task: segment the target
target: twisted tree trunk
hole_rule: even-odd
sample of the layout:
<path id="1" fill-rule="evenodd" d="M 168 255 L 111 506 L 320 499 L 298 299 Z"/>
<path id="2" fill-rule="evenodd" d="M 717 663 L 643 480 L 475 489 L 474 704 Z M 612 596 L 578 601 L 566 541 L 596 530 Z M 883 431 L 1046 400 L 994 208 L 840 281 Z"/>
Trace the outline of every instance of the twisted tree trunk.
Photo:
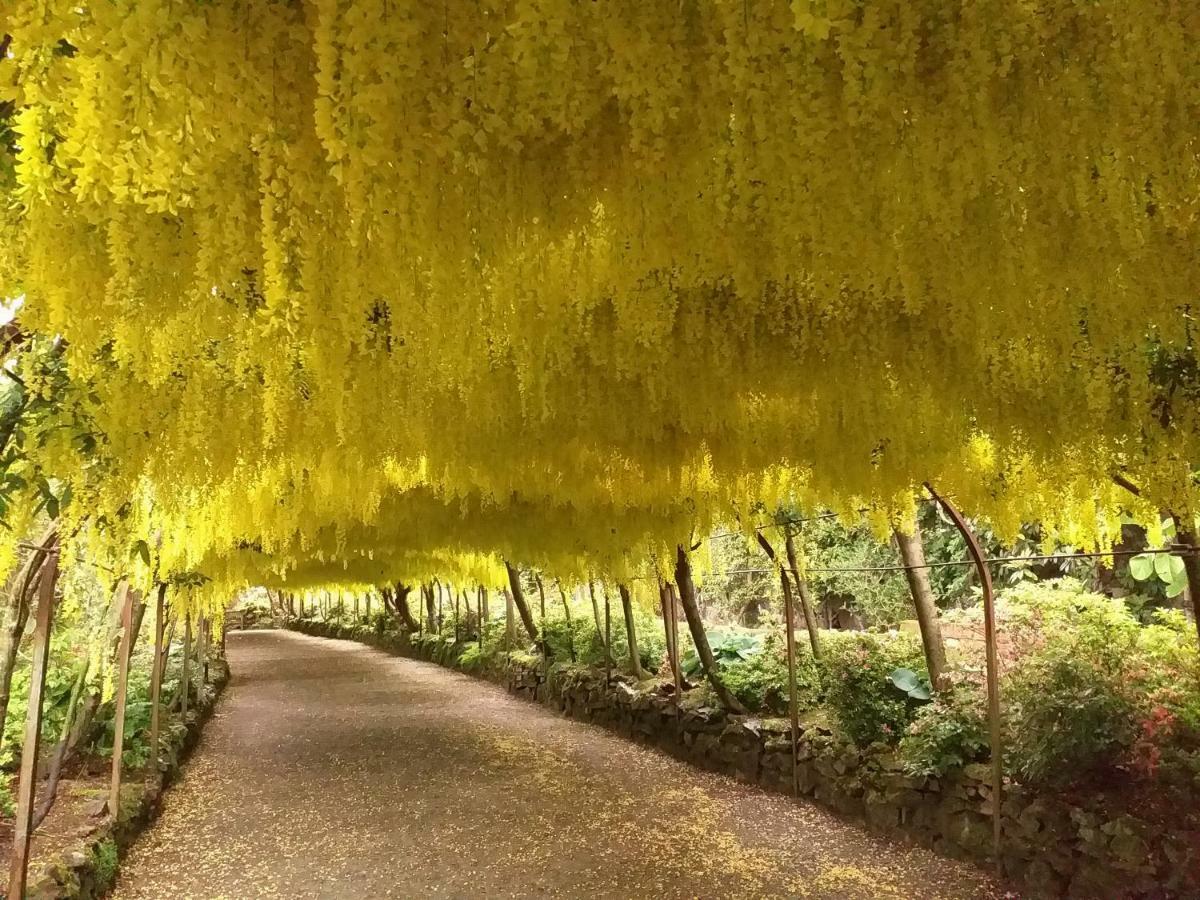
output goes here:
<path id="1" fill-rule="evenodd" d="M 505 564 L 510 584 L 512 599 L 516 607 L 529 638 L 534 641 L 538 641 L 538 631 L 521 586 L 519 573 L 506 559 Z"/>
<path id="2" fill-rule="evenodd" d="M 706 635 L 696 599 L 696 591 L 686 550 L 681 544 L 677 549 L 677 558 L 675 570 L 676 582 L 679 588 L 679 596 L 700 661 L 710 685 L 723 705 L 734 713 L 745 714 L 746 709 L 729 690 L 722 681 L 717 669 L 717 665 Z"/>
<path id="3" fill-rule="evenodd" d="M 919 527 L 914 523 L 912 534 L 906 534 L 898 529 L 894 530 L 900 554 L 906 568 L 905 572 L 914 604 L 931 684 L 936 689 L 943 685 L 946 662 L 945 649 L 936 605 L 927 568 Z"/>
<path id="4" fill-rule="evenodd" d="M 401 583 L 397 583 L 393 593 L 392 589 L 387 589 L 392 598 L 392 606 L 395 613 L 399 618 L 405 630 L 414 633 L 420 631 L 420 626 L 412 613 L 408 600 L 412 587 Z"/>

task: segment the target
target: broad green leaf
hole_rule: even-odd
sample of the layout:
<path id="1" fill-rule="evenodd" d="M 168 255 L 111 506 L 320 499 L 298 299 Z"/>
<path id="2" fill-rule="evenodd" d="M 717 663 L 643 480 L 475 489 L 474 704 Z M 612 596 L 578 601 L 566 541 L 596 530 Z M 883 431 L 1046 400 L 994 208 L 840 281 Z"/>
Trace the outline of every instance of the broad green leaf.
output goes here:
<path id="1" fill-rule="evenodd" d="M 1186 572 L 1181 563 L 1180 570 L 1176 576 L 1166 587 L 1165 592 L 1167 597 L 1172 598 L 1180 596 L 1187 588 L 1187 583 Z"/>
<path id="2" fill-rule="evenodd" d="M 1130 558 L 1129 565 L 1130 574 L 1135 580 L 1142 581 L 1148 580 L 1154 573 L 1154 557 L 1150 554 L 1140 554 Z"/>
<path id="3" fill-rule="evenodd" d="M 1171 584 L 1183 575 L 1185 571 L 1184 563 L 1180 557 L 1167 554 L 1160 554 L 1155 557 L 1155 574 L 1165 584 Z"/>

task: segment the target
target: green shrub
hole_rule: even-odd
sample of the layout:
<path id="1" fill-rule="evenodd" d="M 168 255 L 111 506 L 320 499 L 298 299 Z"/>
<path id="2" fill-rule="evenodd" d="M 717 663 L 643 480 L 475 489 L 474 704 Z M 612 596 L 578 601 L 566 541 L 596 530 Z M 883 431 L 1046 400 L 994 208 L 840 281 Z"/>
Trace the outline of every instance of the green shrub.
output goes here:
<path id="1" fill-rule="evenodd" d="M 775 628 L 763 635 L 755 651 L 735 662 L 722 665 L 721 674 L 726 684 L 735 696 L 750 710 L 785 715 L 789 710 L 788 679 L 785 638 Z M 797 642 L 796 652 L 797 690 L 798 707 L 802 710 L 811 708 L 821 701 L 823 685 L 821 669 L 805 644 Z"/>
<path id="2" fill-rule="evenodd" d="M 921 707 L 900 741 L 899 751 L 906 770 L 913 775 L 940 776 L 971 763 L 988 758 L 989 739 L 985 692 L 979 684 L 960 683 L 938 692 L 931 703 Z"/>
<path id="3" fill-rule="evenodd" d="M 1027 630 L 1022 639 L 1024 654 L 1002 685 L 1007 722 L 1007 762 L 1012 772 L 1026 783 L 1065 784 L 1091 772 L 1112 768 L 1129 755 L 1137 730 L 1137 691 L 1130 675 L 1135 668 L 1139 626 L 1120 601 L 1085 592 L 1067 583 L 1051 587 L 1033 586 L 1008 599 L 1014 606 L 1014 619 Z"/>
<path id="4" fill-rule="evenodd" d="M 753 658 L 762 649 L 763 635 L 756 633 L 716 628 L 705 632 L 714 658 L 719 666 L 723 667 L 745 662 Z M 693 648 L 684 653 L 681 660 L 682 673 L 690 678 L 699 678 L 702 674 L 702 667 L 697 651 Z"/>
<path id="5" fill-rule="evenodd" d="M 564 618 L 546 618 L 545 635 L 550 656 L 555 662 L 569 662 L 571 658 L 570 649 L 574 647 L 576 664 L 602 668 L 605 664 L 603 636 L 596 628 L 589 610 L 585 615 L 574 615 L 569 625 Z M 665 642 L 662 619 L 635 609 L 634 619 L 640 660 L 643 668 L 655 673 L 660 668 L 665 652 Z M 611 611 L 612 659 L 614 667 L 625 669 L 628 664 L 628 643 L 624 619 L 620 606 L 615 604 Z"/>
<path id="6" fill-rule="evenodd" d="M 845 734 L 858 745 L 863 746 L 878 741 L 895 744 L 914 719 L 921 705 L 892 683 L 891 676 L 896 669 L 908 668 L 925 678 L 925 663 L 919 643 L 912 636 L 899 634 L 844 633 L 827 635 L 823 649 L 825 699 Z"/>
<path id="7" fill-rule="evenodd" d="M 110 838 L 98 843 L 93 851 L 93 862 L 96 882 L 102 888 L 106 888 L 112 884 L 116 876 L 119 864 L 119 856 L 117 847 L 114 841 Z"/>

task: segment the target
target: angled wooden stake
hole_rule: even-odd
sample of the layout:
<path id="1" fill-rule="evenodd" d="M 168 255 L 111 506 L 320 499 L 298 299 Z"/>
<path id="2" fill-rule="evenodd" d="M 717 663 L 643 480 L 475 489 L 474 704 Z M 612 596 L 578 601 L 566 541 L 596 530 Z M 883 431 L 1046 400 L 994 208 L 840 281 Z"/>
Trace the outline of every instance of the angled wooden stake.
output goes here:
<path id="1" fill-rule="evenodd" d="M 28 866 L 34 804 L 34 792 L 40 746 L 43 706 L 53 612 L 55 587 L 58 574 L 58 554 L 55 550 L 48 553 L 42 567 L 37 611 L 36 615 L 27 720 L 21 760 L 9 884 L 7 896 L 13 898 L 24 898 Z"/>
<path id="2" fill-rule="evenodd" d="M 130 589 L 127 581 L 123 581 L 118 590 L 122 592 L 120 602 L 122 631 L 119 651 L 117 688 L 114 703 L 114 737 L 110 786 L 108 805 L 109 814 L 115 822 L 119 818 L 123 746 L 124 742 L 129 666 L 133 627 L 133 608 L 136 601 L 136 592 Z"/>

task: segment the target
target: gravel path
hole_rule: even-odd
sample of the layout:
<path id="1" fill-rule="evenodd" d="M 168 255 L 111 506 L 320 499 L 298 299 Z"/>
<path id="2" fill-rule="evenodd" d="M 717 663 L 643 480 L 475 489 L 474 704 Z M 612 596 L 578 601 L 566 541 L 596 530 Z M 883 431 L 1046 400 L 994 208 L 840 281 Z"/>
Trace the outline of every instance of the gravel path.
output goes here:
<path id="1" fill-rule="evenodd" d="M 491 685 L 430 664 L 392 657 L 351 642 L 325 640 L 287 632 L 231 633 L 228 650 L 234 677 L 181 781 L 168 792 L 162 816 L 131 850 L 115 898 L 633 897 L 986 898 L 998 895 L 981 872 L 868 834 L 815 808 L 702 772 L 600 729 L 566 720 Z"/>

